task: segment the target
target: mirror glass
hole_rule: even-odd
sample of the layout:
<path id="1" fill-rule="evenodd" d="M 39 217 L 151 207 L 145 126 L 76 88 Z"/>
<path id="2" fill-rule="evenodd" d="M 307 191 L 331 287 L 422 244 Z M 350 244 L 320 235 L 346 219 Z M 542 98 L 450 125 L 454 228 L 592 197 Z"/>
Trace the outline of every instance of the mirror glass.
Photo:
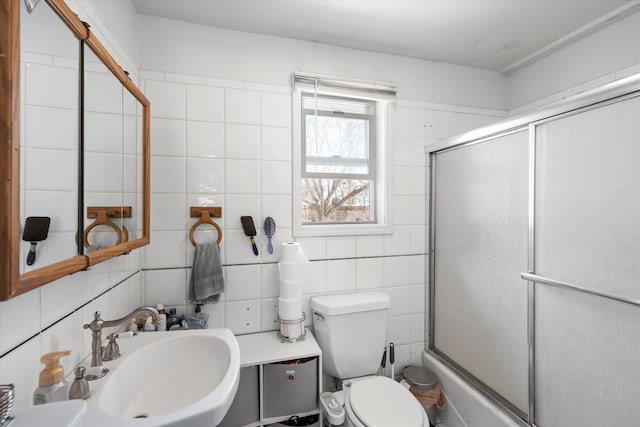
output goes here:
<path id="1" fill-rule="evenodd" d="M 124 207 L 132 206 L 131 213 L 123 218 L 123 224 L 128 230 L 129 240 L 134 240 L 142 237 L 142 185 L 143 181 L 142 154 L 142 107 L 136 98 L 128 91 L 126 87 L 122 86 L 123 106 L 123 182 L 122 190 Z"/>
<path id="2" fill-rule="evenodd" d="M 89 253 L 142 237 L 141 223 L 142 207 L 142 140 L 142 106 L 137 99 L 120 81 L 95 54 L 91 48 L 85 45 L 84 64 L 84 220 L 85 253 Z"/>
<path id="3" fill-rule="evenodd" d="M 20 19 L 21 57 L 20 96 L 20 239 L 24 237 L 35 242 L 36 257 L 31 265 L 27 265 L 28 255 L 33 243 L 20 240 L 19 273 L 25 273 L 76 256 L 78 252 L 75 236 L 78 226 L 79 114 L 79 68 L 80 42 L 65 24 L 45 2 L 41 2 L 30 14 L 21 1 Z M 50 217 L 48 231 L 45 223 L 30 221 L 26 231 L 25 224 L 28 217 Z"/>
<path id="4" fill-rule="evenodd" d="M 122 86 L 120 82 L 94 53 L 92 49 L 85 45 L 84 60 L 84 219 L 85 254 L 124 242 L 124 232 L 122 226 L 122 218 L 124 174 L 123 170 L 124 156 L 124 106 Z"/>

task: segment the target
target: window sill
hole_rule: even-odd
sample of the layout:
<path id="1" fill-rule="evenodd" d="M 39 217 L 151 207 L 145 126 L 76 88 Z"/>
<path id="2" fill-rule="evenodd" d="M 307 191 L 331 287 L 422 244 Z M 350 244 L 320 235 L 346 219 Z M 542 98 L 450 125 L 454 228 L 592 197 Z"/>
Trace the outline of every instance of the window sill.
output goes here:
<path id="1" fill-rule="evenodd" d="M 338 236 L 371 235 L 393 234 L 393 226 L 385 224 L 368 224 L 320 225 L 310 225 L 294 224 L 293 229 L 293 237 L 315 237 Z"/>

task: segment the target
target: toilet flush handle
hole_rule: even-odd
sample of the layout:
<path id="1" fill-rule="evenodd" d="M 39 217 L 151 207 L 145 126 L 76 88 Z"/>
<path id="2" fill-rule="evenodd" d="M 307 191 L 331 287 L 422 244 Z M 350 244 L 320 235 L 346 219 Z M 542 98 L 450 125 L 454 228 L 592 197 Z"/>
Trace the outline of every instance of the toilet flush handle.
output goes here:
<path id="1" fill-rule="evenodd" d="M 314 314 L 317 318 L 317 320 L 321 321 L 325 321 L 325 317 L 321 314 L 317 312 L 314 312 Z"/>

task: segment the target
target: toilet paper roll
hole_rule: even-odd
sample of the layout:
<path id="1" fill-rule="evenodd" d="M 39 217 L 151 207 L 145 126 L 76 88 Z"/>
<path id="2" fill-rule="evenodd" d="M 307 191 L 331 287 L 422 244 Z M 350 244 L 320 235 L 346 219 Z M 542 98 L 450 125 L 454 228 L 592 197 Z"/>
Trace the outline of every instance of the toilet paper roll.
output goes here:
<path id="1" fill-rule="evenodd" d="M 279 298 L 279 315 L 280 319 L 289 321 L 301 319 L 302 315 L 302 304 L 301 299 L 297 298 L 289 299 Z"/>
<path id="2" fill-rule="evenodd" d="M 299 243 L 295 242 L 282 242 L 281 245 L 281 262 L 288 262 L 301 263 L 305 264 L 308 263 L 308 259 L 306 256 Z"/>
<path id="3" fill-rule="evenodd" d="M 280 325 L 280 331 L 283 336 L 288 338 L 292 340 L 298 338 L 302 336 L 304 332 L 304 327 L 302 322 L 297 323 L 285 324 L 284 323 Z"/>
<path id="4" fill-rule="evenodd" d="M 280 281 L 280 297 L 286 300 L 293 299 L 300 299 L 302 294 L 301 289 L 302 291 L 302 283 L 299 279 L 294 281 Z"/>
<path id="5" fill-rule="evenodd" d="M 279 276 L 281 281 L 301 281 L 303 277 L 303 264 L 294 262 L 279 262 L 278 264 Z"/>

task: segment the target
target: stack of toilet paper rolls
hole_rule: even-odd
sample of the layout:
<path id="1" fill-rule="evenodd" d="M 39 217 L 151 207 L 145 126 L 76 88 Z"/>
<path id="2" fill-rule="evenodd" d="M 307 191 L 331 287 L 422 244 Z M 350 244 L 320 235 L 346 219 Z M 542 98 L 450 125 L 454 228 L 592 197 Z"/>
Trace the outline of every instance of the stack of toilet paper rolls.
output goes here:
<path id="1" fill-rule="evenodd" d="M 302 281 L 304 269 L 308 263 L 308 260 L 299 244 L 294 242 L 286 242 L 281 244 L 281 260 L 278 265 L 279 270 L 280 282 L 279 312 L 278 316 L 281 326 L 281 335 L 290 339 L 296 339 L 303 335 L 304 331 L 303 327 L 304 315 L 302 311 Z"/>

